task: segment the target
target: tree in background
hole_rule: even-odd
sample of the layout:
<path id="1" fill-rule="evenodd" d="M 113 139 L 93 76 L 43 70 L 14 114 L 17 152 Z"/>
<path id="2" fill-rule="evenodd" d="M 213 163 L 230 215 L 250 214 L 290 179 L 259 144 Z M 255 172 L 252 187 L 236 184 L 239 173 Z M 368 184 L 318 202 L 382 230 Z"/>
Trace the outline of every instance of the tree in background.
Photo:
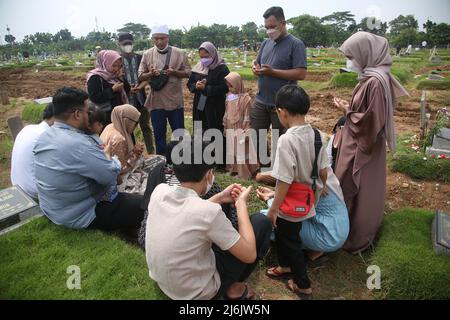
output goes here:
<path id="1" fill-rule="evenodd" d="M 418 43 L 418 29 L 419 27 L 417 19 L 412 15 L 405 16 L 401 15 L 389 23 L 390 29 L 390 35 L 391 43 L 396 46 L 400 46 L 404 47 L 409 45 L 413 45 Z"/>
<path id="2" fill-rule="evenodd" d="M 330 36 L 333 27 L 329 25 L 322 24 L 321 19 L 317 17 L 305 14 L 300 16 L 289 19 L 288 21 L 293 27 L 291 31 L 293 35 L 303 40 L 306 46 L 311 47 L 315 47 L 319 45 L 326 46 L 330 44 Z"/>
<path id="3" fill-rule="evenodd" d="M 328 37 L 328 41 L 336 45 L 343 43 L 352 33 L 353 26 L 355 26 L 356 22 L 354 18 L 355 16 L 349 11 L 345 11 L 341 12 L 335 12 L 330 15 L 324 17 L 320 19 L 321 24 L 329 25 L 331 28 L 328 29 L 329 32 Z"/>
<path id="4" fill-rule="evenodd" d="M 134 23 L 131 22 L 127 23 L 121 28 L 117 30 L 120 33 L 131 33 L 137 41 L 138 38 L 139 39 L 148 39 L 151 33 L 151 29 L 146 26 L 146 25 L 139 23 Z"/>

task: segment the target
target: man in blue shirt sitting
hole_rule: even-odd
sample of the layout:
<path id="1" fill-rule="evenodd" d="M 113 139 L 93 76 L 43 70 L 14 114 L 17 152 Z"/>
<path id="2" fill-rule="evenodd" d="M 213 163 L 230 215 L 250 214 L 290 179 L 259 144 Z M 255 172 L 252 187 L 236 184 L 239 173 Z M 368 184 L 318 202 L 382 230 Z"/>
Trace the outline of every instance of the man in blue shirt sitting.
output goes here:
<path id="1" fill-rule="evenodd" d="M 80 89 L 65 87 L 58 90 L 53 98 L 55 124 L 40 136 L 34 149 L 35 159 L 35 172 L 40 206 L 45 215 L 55 224 L 74 229 L 99 229 L 107 231 L 122 229 L 139 229 L 145 211 L 141 209 L 142 197 L 138 195 L 124 194 L 119 193 L 111 202 L 102 202 L 101 200 L 110 188 L 117 183 L 117 178 L 121 170 L 120 162 L 116 159 L 108 159 L 103 150 L 86 134 L 88 123 L 89 110 L 87 102 L 88 94 Z"/>

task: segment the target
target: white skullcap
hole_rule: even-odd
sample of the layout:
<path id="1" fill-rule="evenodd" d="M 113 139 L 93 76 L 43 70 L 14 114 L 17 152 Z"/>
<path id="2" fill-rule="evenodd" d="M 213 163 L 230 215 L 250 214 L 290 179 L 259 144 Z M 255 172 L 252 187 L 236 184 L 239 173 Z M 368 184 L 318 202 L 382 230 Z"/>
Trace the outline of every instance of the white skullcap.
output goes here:
<path id="1" fill-rule="evenodd" d="M 152 29 L 152 36 L 156 34 L 162 34 L 169 35 L 169 29 L 167 25 L 160 25 L 158 26 L 154 26 Z"/>

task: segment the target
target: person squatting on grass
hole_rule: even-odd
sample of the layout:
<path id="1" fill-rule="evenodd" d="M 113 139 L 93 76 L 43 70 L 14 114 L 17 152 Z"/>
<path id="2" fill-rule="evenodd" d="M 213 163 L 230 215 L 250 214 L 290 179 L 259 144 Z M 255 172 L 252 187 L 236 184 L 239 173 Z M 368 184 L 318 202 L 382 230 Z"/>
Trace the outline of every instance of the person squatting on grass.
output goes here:
<path id="1" fill-rule="evenodd" d="M 76 88 L 64 87 L 56 92 L 53 98 L 55 124 L 44 132 L 39 138 L 34 149 L 35 172 L 40 206 L 43 212 L 53 223 L 73 229 L 98 229 L 107 231 L 123 229 L 131 229 L 137 231 L 143 218 L 145 210 L 141 209 L 142 196 L 118 193 L 116 197 L 110 202 L 102 201 L 103 196 L 117 183 L 117 178 L 121 170 L 121 163 L 116 159 L 108 159 L 100 146 L 87 134 L 89 123 L 88 93 Z"/>
<path id="2" fill-rule="evenodd" d="M 287 273 L 292 273 L 292 278 L 288 284 L 289 289 L 303 299 L 309 299 L 312 294 L 311 284 L 307 274 L 306 260 L 302 248 L 302 241 L 300 237 L 300 233 L 303 221 L 316 215 L 315 206 L 320 198 L 329 195 L 326 187 L 329 164 L 329 160 L 326 151 L 326 141 L 323 135 L 318 131 L 314 131 L 312 127 L 304 121 L 310 107 L 310 99 L 304 90 L 296 85 L 286 85 L 279 90 L 276 97 L 276 108 L 279 120 L 288 131 L 279 140 L 272 175 L 277 181 L 274 200 L 267 215 L 275 230 L 277 251 L 279 266 L 267 270 L 267 276 L 274 278 L 280 278 Z M 289 214 L 285 209 L 281 210 L 289 191 L 300 185 L 311 186 L 315 193 L 315 203 L 311 203 L 310 211 L 304 210 L 303 214 Z M 316 164 L 318 168 L 318 180 L 313 179 L 311 173 Z M 317 146 L 319 137 L 322 144 L 319 152 Z"/>
<path id="3" fill-rule="evenodd" d="M 33 199 L 38 199 L 38 194 L 35 176 L 34 163 L 34 158 L 33 149 L 38 139 L 42 133 L 53 125 L 54 121 L 53 108 L 53 104 L 51 103 L 44 109 L 43 116 L 43 121 L 39 124 L 35 125 L 33 124 L 25 126 L 18 134 L 14 142 L 11 160 L 11 179 L 12 185 L 16 185 L 18 186 Z"/>
<path id="4" fill-rule="evenodd" d="M 270 223 L 266 217 L 260 214 L 249 217 L 247 206 L 252 188 L 245 188 L 237 184 L 233 184 L 220 193 L 208 200 L 203 200 L 200 196 L 207 194 L 214 182 L 214 165 L 207 164 L 203 156 L 199 162 L 195 155 L 196 151 L 203 152 L 208 146 L 206 142 L 202 143 L 200 150 L 196 150 L 195 142 L 185 139 L 174 147 L 172 154 L 173 168 L 181 186 L 158 185 L 153 192 L 148 208 L 148 217 L 146 231 L 146 254 L 150 277 L 156 281 L 163 292 L 172 299 L 198 300 L 217 299 L 224 297 L 228 299 L 252 299 L 254 294 L 243 281 L 247 279 L 256 266 L 258 260 L 264 257 L 269 249 L 271 228 Z M 235 204 L 237 211 L 239 231 L 235 230 L 223 211 L 221 204 Z"/>

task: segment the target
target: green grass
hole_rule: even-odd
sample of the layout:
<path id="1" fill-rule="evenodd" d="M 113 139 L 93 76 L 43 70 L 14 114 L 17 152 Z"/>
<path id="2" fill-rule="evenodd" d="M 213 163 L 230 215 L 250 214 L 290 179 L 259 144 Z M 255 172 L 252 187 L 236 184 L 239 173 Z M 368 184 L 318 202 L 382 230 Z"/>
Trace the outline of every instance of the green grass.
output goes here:
<path id="1" fill-rule="evenodd" d="M 0 138 L 0 162 L 2 162 L 11 157 L 12 147 L 13 149 L 13 143 L 9 135 L 9 134 L 2 136 L 2 138 Z"/>
<path id="2" fill-rule="evenodd" d="M 339 73 L 335 75 L 334 75 L 331 80 L 331 85 L 336 88 L 352 88 L 356 86 L 358 82 L 357 79 L 358 75 L 355 73 Z"/>
<path id="3" fill-rule="evenodd" d="M 25 122 L 36 124 L 42 121 L 42 118 L 43 112 L 46 107 L 46 105 L 41 105 L 33 103 L 29 103 L 27 104 L 26 104 L 22 112 L 21 119 Z"/>
<path id="4" fill-rule="evenodd" d="M 432 249 L 431 236 L 433 213 L 427 211 L 415 209 L 404 209 L 390 215 L 385 218 L 376 250 L 371 260 L 372 264 L 380 267 L 382 274 L 382 291 L 378 298 L 391 299 L 450 299 L 450 261 L 448 257 L 437 256 Z"/>
<path id="5" fill-rule="evenodd" d="M 408 136 L 399 138 L 398 147 L 396 153 L 389 157 L 389 166 L 392 171 L 406 174 L 415 179 L 424 180 L 429 180 L 446 182 L 450 181 L 450 161 L 445 159 L 435 159 L 421 152 L 417 152 L 411 148 L 411 142 L 404 142 L 408 140 Z"/>
<path id="6" fill-rule="evenodd" d="M 107 235 L 98 231 L 74 231 L 56 226 L 44 218 L 38 218 L 19 229 L 8 234 L 0 237 L 0 250 L 2 257 L 0 261 L 0 299 L 83 299 L 87 300 L 106 299 L 123 299 L 127 300 L 144 299 L 152 300 L 161 299 L 167 299 L 154 282 L 150 280 L 144 252 L 139 248 L 130 245 L 111 235 Z M 69 290 L 66 285 L 68 279 L 67 268 L 73 265 L 79 266 L 81 273 L 81 290 Z"/>
<path id="7" fill-rule="evenodd" d="M 447 77 L 442 81 L 431 80 L 425 79 L 419 82 L 417 86 L 418 91 L 419 90 L 450 90 L 450 78 Z"/>

